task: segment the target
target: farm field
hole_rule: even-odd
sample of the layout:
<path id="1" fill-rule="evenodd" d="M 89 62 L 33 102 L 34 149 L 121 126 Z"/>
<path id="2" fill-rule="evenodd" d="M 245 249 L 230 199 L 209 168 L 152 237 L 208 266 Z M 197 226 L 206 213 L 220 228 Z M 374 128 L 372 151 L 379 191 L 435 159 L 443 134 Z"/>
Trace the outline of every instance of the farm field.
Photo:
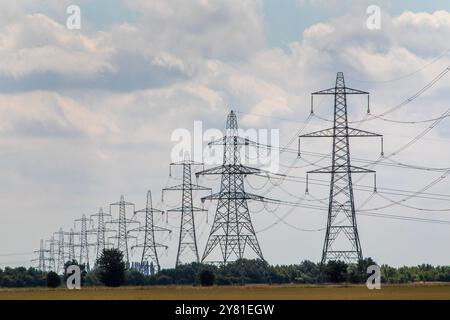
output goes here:
<path id="1" fill-rule="evenodd" d="M 317 285 L 313 286 L 303 285 L 261 285 L 233 286 L 196 287 L 190 286 L 158 286 L 110 288 L 98 287 L 94 288 L 90 287 L 77 290 L 37 288 L 5 289 L 0 289 L 0 299 L 16 299 L 51 300 L 55 299 L 122 300 L 130 299 L 137 300 L 177 300 L 216 299 L 220 300 L 235 299 L 239 300 L 252 299 L 278 299 L 282 300 L 309 299 L 437 299 L 450 299 L 450 284 L 438 283 L 428 283 L 424 284 L 396 285 L 383 285 L 381 290 L 369 290 L 363 285 Z"/>

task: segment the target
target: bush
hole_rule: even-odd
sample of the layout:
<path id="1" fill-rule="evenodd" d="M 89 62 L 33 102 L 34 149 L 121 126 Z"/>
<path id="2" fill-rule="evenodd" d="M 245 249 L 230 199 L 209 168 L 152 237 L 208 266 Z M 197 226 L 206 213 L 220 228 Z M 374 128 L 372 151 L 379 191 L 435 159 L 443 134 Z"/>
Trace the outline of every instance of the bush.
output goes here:
<path id="1" fill-rule="evenodd" d="M 341 261 L 329 261 L 325 267 L 325 274 L 326 280 L 327 282 L 336 283 L 344 282 L 347 278 L 347 265 L 345 262 Z"/>
<path id="2" fill-rule="evenodd" d="M 60 286 L 61 284 L 61 280 L 58 274 L 52 271 L 50 271 L 47 275 L 47 279 L 46 277 L 47 283 L 47 287 L 52 288 L 56 288 Z"/>
<path id="3" fill-rule="evenodd" d="M 123 260 L 123 254 L 120 250 L 116 249 L 104 249 L 101 256 L 97 261 L 98 265 L 98 272 L 99 280 L 106 286 L 113 287 L 117 287 L 123 284 L 125 280 L 125 269 L 126 271 L 125 263 Z"/>
<path id="4" fill-rule="evenodd" d="M 173 282 L 171 277 L 165 275 L 161 275 L 157 277 L 156 284 L 161 285 L 168 285 L 173 283 L 171 282 Z"/>
<path id="5" fill-rule="evenodd" d="M 199 275 L 200 281 L 201 286 L 211 286 L 214 284 L 215 276 L 213 272 L 209 270 L 202 270 Z"/>
<path id="6" fill-rule="evenodd" d="M 218 275 L 215 282 L 218 285 L 226 286 L 227 285 L 231 285 L 233 284 L 232 280 L 228 277 L 222 276 L 223 275 Z"/>
<path id="7" fill-rule="evenodd" d="M 142 273 L 137 270 L 127 270 L 125 274 L 125 285 L 135 285 L 133 286 L 146 285 L 147 283 L 147 277 Z"/>
<path id="8" fill-rule="evenodd" d="M 93 269 L 93 270 L 87 273 L 85 277 L 85 285 L 88 286 L 96 286 L 101 285 L 98 274 L 98 269 Z"/>

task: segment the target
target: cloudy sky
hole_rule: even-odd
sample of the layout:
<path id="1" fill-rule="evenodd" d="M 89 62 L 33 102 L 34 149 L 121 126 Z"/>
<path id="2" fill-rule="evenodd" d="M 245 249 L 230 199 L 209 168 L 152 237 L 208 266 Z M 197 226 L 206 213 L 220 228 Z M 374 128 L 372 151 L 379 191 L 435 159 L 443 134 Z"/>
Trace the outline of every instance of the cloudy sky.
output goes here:
<path id="1" fill-rule="evenodd" d="M 348 86 L 371 92 L 371 113 L 379 114 L 410 98 L 450 65 L 448 42 L 450 34 L 450 3 L 446 1 L 254 0 L 191 0 L 111 0 L 45 1 L 22 0 L 0 2 L 0 200 L 0 265 L 29 265 L 40 239 L 46 239 L 61 227 L 67 231 L 82 214 L 91 214 L 124 196 L 139 208 L 145 205 L 146 190 L 152 189 L 155 204 L 163 209 L 176 205 L 179 197 L 171 195 L 164 204 L 159 203 L 162 188 L 179 182 L 180 172 L 174 171 L 172 179 L 168 177 L 173 131 L 180 128 L 192 129 L 195 120 L 203 121 L 204 128 L 224 128 L 227 112 L 237 109 L 240 125 L 245 128 L 280 129 L 281 145 L 287 144 L 303 126 L 309 114 L 310 92 L 334 86 L 336 71 L 344 71 Z M 450 167 L 449 120 L 444 119 L 417 142 L 408 144 L 434 122 L 422 122 L 438 117 L 450 107 L 450 78 L 446 75 L 411 102 L 385 117 L 390 120 L 416 123 L 399 123 L 381 120 L 359 123 L 360 128 L 384 134 L 386 155 L 406 146 L 388 160 L 419 166 L 442 168 Z M 413 221 L 359 215 L 358 223 L 363 253 L 379 262 L 396 265 L 426 263 L 449 264 L 450 224 Z M 271 263 L 294 263 L 305 259 L 320 261 L 326 221 L 326 211 L 281 206 L 275 211 L 251 203 L 254 223 L 265 258 Z M 355 192 L 356 206 L 383 214 L 450 221 L 449 182 L 445 171 L 417 170 L 377 165 L 378 187 L 417 192 L 437 179 L 439 183 L 427 188 L 427 199 L 390 194 L 374 195 L 369 192 Z M 296 201 L 306 193 L 304 183 L 285 182 L 281 187 L 270 187 L 274 182 L 255 177 L 248 180 L 248 190 L 288 201 Z M 281 155 L 280 172 L 305 178 L 306 164 L 318 160 L 312 155 L 296 160 L 295 153 Z M 158 223 L 174 230 L 172 237 L 158 239 L 171 246 L 168 252 L 160 252 L 163 267 L 174 264 L 178 216 L 172 213 L 167 223 L 163 220 Z M 377 160 L 379 156 L 378 141 L 363 139 L 352 142 L 352 155 L 359 159 Z M 200 252 L 204 247 L 214 213 L 214 204 L 208 205 L 209 219 L 202 213 L 197 216 Z M 81 30 L 69 30 L 66 26 L 66 7 L 76 3 L 81 9 Z M 366 8 L 374 4 L 381 8 L 380 30 L 368 30 Z M 352 97 L 349 101 L 349 118 L 360 119 L 365 116 L 365 100 Z M 305 141 L 304 149 L 326 155 L 331 151 L 330 140 Z M 306 199 L 308 204 L 324 206 L 313 199 L 327 199 L 327 186 L 313 185 Z M 318 98 L 315 113 L 322 118 L 332 118 L 332 100 Z M 331 124 L 315 116 L 308 123 L 305 132 L 326 128 Z M 200 182 L 217 190 L 219 181 L 202 178 Z M 366 175 L 355 183 L 370 186 L 373 178 Z M 330 162 L 326 157 L 318 164 L 324 166 Z M 316 179 L 329 180 L 328 175 Z"/>

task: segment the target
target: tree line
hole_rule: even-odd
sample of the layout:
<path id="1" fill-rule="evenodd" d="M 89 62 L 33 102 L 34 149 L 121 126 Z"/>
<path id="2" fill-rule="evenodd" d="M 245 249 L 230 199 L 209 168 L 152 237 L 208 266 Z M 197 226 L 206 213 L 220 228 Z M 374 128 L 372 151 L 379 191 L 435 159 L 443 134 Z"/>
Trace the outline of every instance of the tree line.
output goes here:
<path id="1" fill-rule="evenodd" d="M 114 286 L 127 285 L 131 286 L 172 285 L 227 285 L 250 284 L 299 284 L 332 283 L 364 283 L 369 275 L 365 273 L 368 266 L 376 264 L 371 258 L 367 258 L 358 264 L 350 264 L 340 261 L 331 261 L 322 267 L 319 263 L 306 260 L 298 264 L 286 265 L 270 265 L 265 261 L 257 259 L 253 260 L 243 259 L 220 266 L 197 263 L 184 264 L 172 269 L 164 269 L 154 275 L 145 275 L 137 270 L 126 270 L 122 253 L 116 249 L 109 249 L 104 251 L 96 266 L 93 270 L 86 272 L 84 265 L 80 265 L 75 260 L 66 263 L 66 267 L 73 264 L 78 264 L 82 272 L 82 286 Z M 424 264 L 416 266 L 405 266 L 397 268 L 384 264 L 380 266 L 382 283 L 443 282 L 450 282 L 450 266 L 433 266 L 429 264 Z M 66 276 L 57 274 L 53 272 L 45 272 L 32 268 L 19 267 L 15 268 L 6 267 L 0 270 L 0 287 L 41 287 L 45 286 L 58 287 L 64 283 Z"/>

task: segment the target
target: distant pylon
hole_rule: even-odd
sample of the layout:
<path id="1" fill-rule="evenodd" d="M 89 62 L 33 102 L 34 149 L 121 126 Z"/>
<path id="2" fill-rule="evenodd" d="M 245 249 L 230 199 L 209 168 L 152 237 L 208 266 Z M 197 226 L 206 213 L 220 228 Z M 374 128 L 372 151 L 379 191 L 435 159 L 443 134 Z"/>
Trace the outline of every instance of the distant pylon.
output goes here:
<path id="1" fill-rule="evenodd" d="M 40 246 L 39 250 L 35 251 L 34 252 L 38 254 L 38 258 L 36 259 L 31 260 L 34 261 L 38 261 L 38 269 L 41 271 L 45 272 L 47 268 L 46 267 L 46 262 L 48 259 L 45 254 L 50 252 L 48 251 L 50 250 L 45 249 L 44 240 L 41 239 L 40 242 Z"/>
<path id="2" fill-rule="evenodd" d="M 110 204 L 110 215 L 113 206 L 119 206 L 119 217 L 117 220 L 113 220 L 109 223 L 114 223 L 118 224 L 118 229 L 117 235 L 113 237 L 117 240 L 117 247 L 123 254 L 125 260 L 128 266 L 130 262 L 129 252 L 128 239 L 132 237 L 128 234 L 128 225 L 132 223 L 139 223 L 133 220 L 127 219 L 126 212 L 126 206 L 132 206 L 132 212 L 135 213 L 135 207 L 134 203 L 125 202 L 123 194 L 118 202 Z"/>
<path id="3" fill-rule="evenodd" d="M 247 245 L 251 248 L 258 257 L 264 260 L 252 223 L 248 207 L 247 200 L 255 200 L 264 201 L 263 197 L 245 192 L 244 187 L 244 176 L 261 172 L 261 170 L 240 164 L 240 145 L 251 145 L 253 142 L 238 136 L 238 127 L 236 114 L 232 110 L 227 118 L 226 133 L 224 137 L 215 141 L 210 142 L 210 145 L 224 145 L 223 165 L 199 172 L 195 175 L 221 175 L 221 181 L 220 192 L 203 198 L 202 201 L 209 199 L 214 199 L 218 200 L 216 212 L 214 220 L 202 259 L 203 262 L 218 245 L 222 255 L 222 263 L 226 263 L 230 258 L 232 254 L 238 259 L 242 259 Z"/>
<path id="4" fill-rule="evenodd" d="M 96 214 L 91 215 L 91 217 L 97 217 L 97 228 L 92 231 L 96 233 L 96 261 L 99 259 L 104 249 L 106 249 L 109 243 L 108 241 L 107 243 L 107 232 L 112 231 L 112 230 L 106 228 L 106 225 L 107 221 L 105 221 L 106 216 L 107 217 L 111 217 L 111 214 L 104 213 L 103 209 L 101 208 L 100 208 L 98 213 Z"/>
<path id="5" fill-rule="evenodd" d="M 47 269 L 52 271 L 56 271 L 56 263 L 55 250 L 55 246 L 56 242 L 54 236 L 52 235 L 50 239 L 45 242 L 46 243 L 46 247 L 48 247 L 48 251 L 49 253 Z"/>
<path id="6" fill-rule="evenodd" d="M 143 247 L 142 254 L 139 269 L 141 272 L 148 273 L 148 267 L 147 269 L 149 258 L 157 267 L 157 272 L 161 271 L 160 270 L 160 265 L 158 255 L 157 248 L 163 248 L 167 249 L 168 246 L 157 243 L 155 237 L 155 232 L 171 232 L 171 230 L 158 226 L 154 222 L 154 213 L 163 213 L 165 212 L 154 208 L 153 209 L 151 192 L 150 189 L 147 193 L 147 199 L 146 208 L 141 210 L 136 211 L 135 214 L 144 213 L 145 215 L 144 217 L 145 221 L 144 225 L 131 231 L 138 231 L 144 233 L 144 241 L 142 244 L 138 244 L 132 247 Z"/>
<path id="7" fill-rule="evenodd" d="M 80 222 L 81 226 L 79 234 L 79 239 L 80 241 L 78 245 L 75 245 L 80 248 L 79 255 L 79 261 L 77 261 L 81 264 L 86 264 L 86 268 L 89 272 L 90 267 L 89 262 L 89 248 L 92 244 L 88 242 L 88 233 L 91 233 L 90 228 L 88 228 L 88 223 L 91 224 L 93 219 L 87 218 L 85 214 L 84 215 L 83 213 L 82 218 L 74 220 L 76 221 L 74 222 Z"/>
<path id="8" fill-rule="evenodd" d="M 64 272 L 64 269 L 66 260 L 65 249 L 65 241 L 64 232 L 61 227 L 59 231 L 53 234 L 57 235 L 58 239 L 56 242 L 57 246 L 57 259 L 56 272 L 59 273 Z"/>
<path id="9" fill-rule="evenodd" d="M 194 212 L 199 211 L 207 211 L 204 209 L 193 206 L 192 190 L 211 190 L 210 188 L 204 187 L 196 184 L 192 184 L 191 177 L 191 167 L 195 165 L 203 165 L 202 163 L 198 163 L 190 160 L 185 160 L 180 162 L 171 163 L 170 166 L 180 165 L 183 169 L 183 180 L 182 184 L 162 189 L 164 191 L 171 191 L 178 190 L 182 191 L 182 200 L 181 207 L 174 209 L 168 210 L 168 212 L 181 212 L 181 221 L 180 226 L 179 241 L 176 260 L 176 266 L 188 262 L 187 258 L 182 260 L 182 256 L 188 254 L 187 249 L 193 254 L 194 262 L 199 262 L 199 258 L 196 234 Z"/>
<path id="10" fill-rule="evenodd" d="M 69 237 L 68 248 L 68 260 L 71 261 L 75 260 L 76 259 L 75 252 L 75 233 L 72 228 L 71 230 L 70 228 L 70 232 L 68 233 Z"/>
<path id="11" fill-rule="evenodd" d="M 375 171 L 351 165 L 349 142 L 349 137 L 382 137 L 381 135 L 353 128 L 348 128 L 347 94 L 368 95 L 368 92 L 350 88 L 345 86 L 344 76 L 342 72 L 337 72 L 335 87 L 315 92 L 311 95 L 334 95 L 334 127 L 303 135 L 298 138 L 315 137 L 333 137 L 332 162 L 331 166 L 313 170 L 306 173 L 331 173 L 331 177 L 327 226 L 322 254 L 321 265 L 331 260 L 342 260 L 348 263 L 354 263 L 362 260 L 363 256 L 357 227 L 352 180 L 352 173 L 375 173 Z M 311 113 L 313 113 L 313 98 L 311 98 Z"/>

